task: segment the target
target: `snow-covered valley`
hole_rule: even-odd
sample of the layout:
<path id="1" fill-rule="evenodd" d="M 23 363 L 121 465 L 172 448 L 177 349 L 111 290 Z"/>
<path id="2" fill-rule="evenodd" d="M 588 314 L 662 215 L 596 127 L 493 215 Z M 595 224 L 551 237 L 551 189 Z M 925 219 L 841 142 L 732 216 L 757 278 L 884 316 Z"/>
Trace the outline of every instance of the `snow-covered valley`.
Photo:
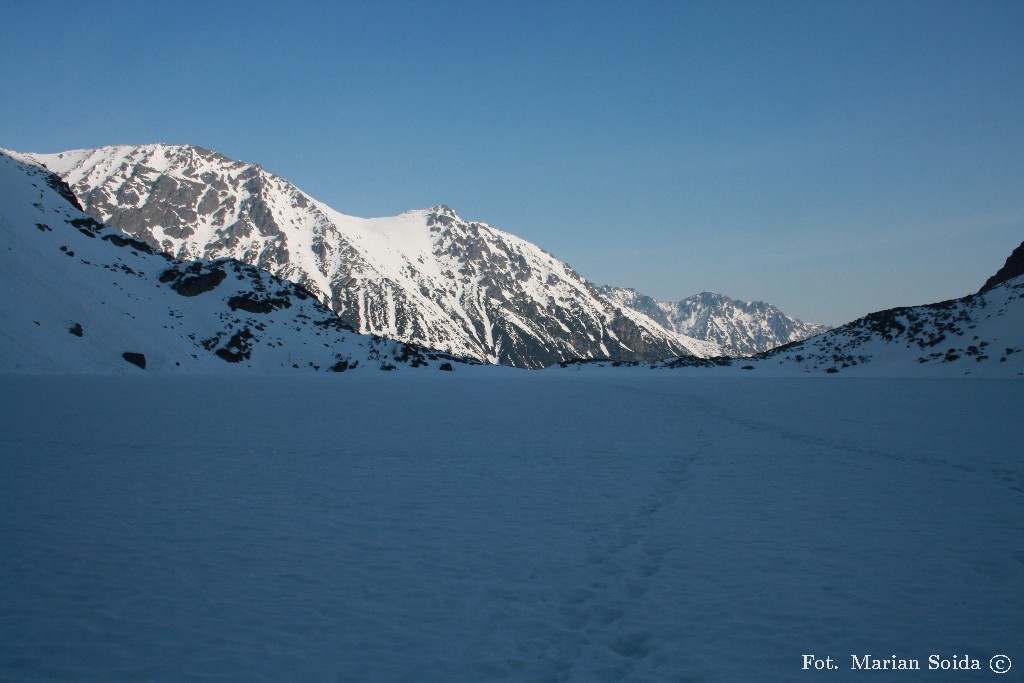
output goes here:
<path id="1" fill-rule="evenodd" d="M 632 681 L 991 680 L 990 657 L 1019 654 L 1024 624 L 1024 478 L 1020 456 L 1024 384 L 1013 380 L 723 377 L 639 370 L 631 372 L 374 373 L 315 376 L 0 375 L 0 587 L 0 678 L 7 680 L 202 681 Z M 982 671 L 850 672 L 851 655 L 887 658 L 970 657 L 980 661 Z M 834 658 L 838 672 L 804 671 L 804 654 Z"/>

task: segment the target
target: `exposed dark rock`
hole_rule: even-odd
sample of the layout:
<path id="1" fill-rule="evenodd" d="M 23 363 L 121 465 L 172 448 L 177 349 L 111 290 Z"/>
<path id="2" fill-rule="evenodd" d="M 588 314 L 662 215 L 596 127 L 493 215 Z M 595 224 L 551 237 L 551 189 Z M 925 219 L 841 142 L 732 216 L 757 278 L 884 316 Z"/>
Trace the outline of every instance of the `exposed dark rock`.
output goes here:
<path id="1" fill-rule="evenodd" d="M 129 247 L 138 251 L 151 254 L 154 253 L 154 249 L 144 242 L 128 237 L 123 237 L 119 235 L 111 233 L 104 236 L 103 239 L 110 242 L 119 247 Z"/>
<path id="2" fill-rule="evenodd" d="M 733 359 L 728 357 L 724 357 L 702 358 L 694 356 L 684 356 L 664 361 L 663 366 L 668 368 L 691 367 L 724 367 L 731 366 Z"/>
<path id="3" fill-rule="evenodd" d="M 35 226 L 38 229 L 43 232 L 51 232 L 53 229 L 49 226 L 45 224 L 41 223 L 36 223 Z"/>
<path id="4" fill-rule="evenodd" d="M 1024 274 L 1024 241 L 1011 253 L 1004 265 L 992 276 L 988 279 L 979 291 L 979 294 L 989 290 L 999 284 Z"/>
<path id="5" fill-rule="evenodd" d="M 227 274 L 221 267 L 213 264 L 206 264 L 195 262 L 182 270 L 183 266 L 177 266 L 164 271 L 160 277 L 160 281 L 164 283 L 170 282 L 173 289 L 182 296 L 196 296 L 213 290 L 226 278 Z"/>
<path id="6" fill-rule="evenodd" d="M 216 349 L 215 354 L 226 361 L 235 363 L 247 360 L 251 357 L 252 349 L 251 341 L 254 335 L 248 328 L 244 328 L 235 333 L 229 340 L 224 348 Z"/>
<path id="7" fill-rule="evenodd" d="M 398 362 L 408 364 L 414 367 L 426 366 L 425 353 L 427 349 L 409 344 L 403 344 L 399 352 L 394 359 Z"/>
<path id="8" fill-rule="evenodd" d="M 60 176 L 54 173 L 47 173 L 44 177 L 46 184 L 63 198 L 69 202 L 73 206 L 80 211 L 85 212 L 84 208 L 82 207 L 77 198 L 68 185 Z"/>
<path id="9" fill-rule="evenodd" d="M 84 330 L 81 324 L 76 322 L 69 328 L 69 332 L 75 336 L 82 337 L 84 333 Z"/>
<path id="10" fill-rule="evenodd" d="M 453 367 L 451 363 L 449 362 L 444 362 L 440 364 L 439 369 L 443 371 L 453 371 Z"/>
<path id="11" fill-rule="evenodd" d="M 286 297 L 273 297 L 269 296 L 261 297 L 255 295 L 251 293 L 246 293 L 232 297 L 228 302 L 229 307 L 233 310 L 244 310 L 251 313 L 266 314 L 278 309 L 291 307 L 291 301 Z"/>
<path id="12" fill-rule="evenodd" d="M 146 369 L 146 358 L 144 354 L 135 352 L 125 352 L 121 355 L 125 360 L 137 366 L 142 369 Z"/>
<path id="13" fill-rule="evenodd" d="M 198 275 L 186 277 L 181 280 L 175 285 L 171 285 L 177 292 L 183 296 L 195 296 L 215 289 L 226 277 L 226 273 L 221 270 L 212 270 L 212 271 Z"/>
<path id="14" fill-rule="evenodd" d="M 95 237 L 96 236 L 88 231 L 94 231 L 98 232 L 102 230 L 104 225 L 93 218 L 89 217 L 81 217 L 79 218 L 71 219 L 66 222 L 88 235 Z"/>
<path id="15" fill-rule="evenodd" d="M 352 326 L 341 319 L 332 317 L 326 319 L 313 321 L 313 324 L 318 327 L 325 328 L 334 328 L 352 333 L 356 331 Z"/>

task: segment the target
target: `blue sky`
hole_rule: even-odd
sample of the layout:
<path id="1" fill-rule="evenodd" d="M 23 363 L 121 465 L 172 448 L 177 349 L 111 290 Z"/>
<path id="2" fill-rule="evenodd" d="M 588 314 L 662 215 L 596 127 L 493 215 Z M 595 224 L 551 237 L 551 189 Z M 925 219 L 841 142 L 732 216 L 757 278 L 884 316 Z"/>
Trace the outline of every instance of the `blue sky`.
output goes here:
<path id="1" fill-rule="evenodd" d="M 629 286 L 661 299 L 678 299 L 705 290 L 769 301 L 805 320 L 836 325 L 876 309 L 952 298 L 976 290 L 1024 237 L 1024 2 L 526 2 L 178 3 L 34 2 L 4 3 L 0 74 L 0 147 L 47 153 L 110 144 L 191 143 L 264 166 L 344 213 L 371 217 L 447 203 L 468 219 L 481 220 L 535 242 L 596 283 Z"/>

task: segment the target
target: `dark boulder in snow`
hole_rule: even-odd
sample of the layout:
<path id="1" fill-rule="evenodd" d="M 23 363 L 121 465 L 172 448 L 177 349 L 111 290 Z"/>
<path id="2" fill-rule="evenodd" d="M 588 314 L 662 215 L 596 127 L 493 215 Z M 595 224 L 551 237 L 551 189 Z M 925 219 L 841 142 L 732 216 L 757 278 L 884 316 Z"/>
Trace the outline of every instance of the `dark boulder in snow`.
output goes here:
<path id="1" fill-rule="evenodd" d="M 251 293 L 246 293 L 233 297 L 228 301 L 228 305 L 233 311 L 242 310 L 252 313 L 265 314 L 270 313 L 279 308 L 291 308 L 291 301 L 286 297 L 274 297 L 266 296 L 262 297 Z"/>
<path id="2" fill-rule="evenodd" d="M 247 328 L 243 328 L 232 335 L 226 346 L 215 351 L 216 355 L 228 362 L 237 363 L 251 358 L 252 350 L 252 346 L 251 341 L 254 337 L 253 333 Z"/>
<path id="3" fill-rule="evenodd" d="M 141 241 L 132 238 L 114 234 L 106 234 L 103 239 L 110 242 L 119 247 L 129 247 L 138 251 L 150 254 L 157 253 L 149 245 Z"/>
<path id="4" fill-rule="evenodd" d="M 169 269 L 160 275 L 160 282 L 171 283 L 171 287 L 180 295 L 190 297 L 199 295 L 211 291 L 221 284 L 227 276 L 226 272 L 221 268 L 215 265 L 196 262 L 182 270 L 177 267 Z"/>
<path id="5" fill-rule="evenodd" d="M 146 358 L 144 354 L 135 352 L 125 352 L 121 355 L 125 360 L 137 366 L 142 369 L 146 369 Z"/>

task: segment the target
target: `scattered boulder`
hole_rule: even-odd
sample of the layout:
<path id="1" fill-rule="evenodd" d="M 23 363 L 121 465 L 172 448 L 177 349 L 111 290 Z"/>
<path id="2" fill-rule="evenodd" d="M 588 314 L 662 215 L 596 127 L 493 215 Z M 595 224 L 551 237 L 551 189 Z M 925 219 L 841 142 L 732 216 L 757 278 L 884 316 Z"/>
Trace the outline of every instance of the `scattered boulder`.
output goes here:
<path id="1" fill-rule="evenodd" d="M 98 232 L 102 230 L 104 226 L 103 224 L 90 217 L 83 217 L 69 220 L 66 222 L 78 229 L 83 234 L 94 239 L 96 236 L 95 232 Z"/>
<path id="2" fill-rule="evenodd" d="M 69 329 L 69 332 L 75 336 L 82 337 L 84 333 L 84 329 L 80 323 L 75 322 Z"/>
<path id="3" fill-rule="evenodd" d="M 182 266 L 173 267 L 163 272 L 160 277 L 160 281 L 164 283 L 170 283 L 171 287 L 180 295 L 188 297 L 196 296 L 211 291 L 221 284 L 227 276 L 226 271 L 214 264 L 204 264 L 200 262 L 195 262 L 182 270 Z"/>
<path id="4" fill-rule="evenodd" d="M 146 243 L 136 239 L 115 234 L 107 234 L 102 239 L 110 242 L 119 247 L 130 247 L 135 250 L 151 254 L 155 251 Z"/>
<path id="5" fill-rule="evenodd" d="M 252 351 L 252 346 L 250 342 L 254 337 L 251 331 L 247 328 L 243 328 L 234 334 L 228 341 L 226 347 L 215 350 L 216 355 L 228 362 L 237 363 L 250 358 Z"/>
<path id="6" fill-rule="evenodd" d="M 135 365 L 142 369 L 146 369 L 146 358 L 144 354 L 135 352 L 125 352 L 121 355 L 126 361 Z"/>
<path id="7" fill-rule="evenodd" d="M 290 300 L 285 296 L 277 297 L 266 296 L 261 297 L 251 293 L 245 293 L 240 295 L 234 296 L 228 301 L 228 305 L 233 311 L 244 310 L 251 313 L 264 314 L 269 313 L 279 308 L 288 308 L 292 305 Z"/>

